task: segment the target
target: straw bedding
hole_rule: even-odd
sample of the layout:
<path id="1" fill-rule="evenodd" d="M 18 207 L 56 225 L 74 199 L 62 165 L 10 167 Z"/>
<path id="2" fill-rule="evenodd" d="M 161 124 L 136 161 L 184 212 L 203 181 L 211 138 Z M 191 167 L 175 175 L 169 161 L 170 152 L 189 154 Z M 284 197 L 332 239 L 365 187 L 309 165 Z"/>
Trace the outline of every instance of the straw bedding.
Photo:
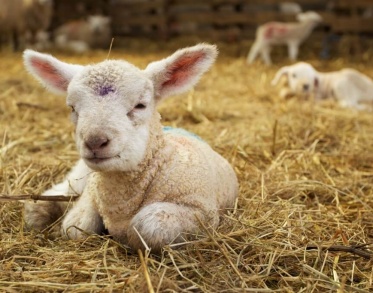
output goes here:
<path id="1" fill-rule="evenodd" d="M 269 83 L 278 68 L 286 64 L 286 60 L 275 56 L 276 66 L 266 67 L 258 63 L 248 67 L 244 61 L 244 55 L 249 47 L 246 43 L 239 45 L 220 45 L 221 53 L 215 66 L 203 78 L 195 89 L 187 94 L 169 99 L 159 108 L 165 125 L 183 127 L 199 135 L 232 163 L 240 180 L 240 195 L 235 209 L 228 212 L 217 231 L 205 226 L 206 235 L 177 250 L 168 246 L 161 257 L 139 254 L 105 236 L 91 236 L 85 241 L 63 241 L 50 230 L 39 233 L 25 231 L 20 201 L 0 201 L 0 292 L 148 292 L 347 292 L 368 292 L 373 286 L 373 156 L 373 120 L 371 112 L 342 109 L 333 101 L 318 103 L 295 99 L 281 99 Z M 24 70 L 20 54 L 6 51 L 2 52 L 0 67 L 0 193 L 8 195 L 40 194 L 54 182 L 60 181 L 78 158 L 73 139 L 73 127 L 68 118 L 69 112 L 63 97 L 52 95 L 38 85 Z M 176 48 L 195 43 L 183 41 L 159 45 L 146 41 L 129 43 L 111 52 L 110 58 L 124 58 L 143 68 L 148 62 L 167 56 Z M 327 62 L 318 60 L 312 51 L 305 50 L 302 57 L 321 71 L 351 66 L 373 77 L 373 67 L 367 67 L 363 59 L 354 62 L 347 58 L 336 58 Z M 76 56 L 55 52 L 64 61 L 86 64 L 103 60 L 108 54 L 102 51 Z M 371 58 L 372 52 L 368 52 L 362 57 Z"/>

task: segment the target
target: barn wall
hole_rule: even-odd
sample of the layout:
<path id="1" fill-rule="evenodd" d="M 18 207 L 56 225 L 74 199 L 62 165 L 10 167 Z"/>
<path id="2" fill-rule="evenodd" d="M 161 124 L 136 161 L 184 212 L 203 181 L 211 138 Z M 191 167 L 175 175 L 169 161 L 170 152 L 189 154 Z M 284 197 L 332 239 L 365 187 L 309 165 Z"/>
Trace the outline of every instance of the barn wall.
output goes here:
<path id="1" fill-rule="evenodd" d="M 254 36 L 256 26 L 268 21 L 294 21 L 294 16 L 281 14 L 278 7 L 280 2 L 289 2 L 289 0 L 206 0 L 202 1 L 188 0 L 55 0 L 55 16 L 52 26 L 56 26 L 67 20 L 81 18 L 90 14 L 104 14 L 112 17 L 112 27 L 114 36 L 142 36 L 152 38 L 168 39 L 176 36 L 189 34 L 217 38 L 225 40 L 233 40 L 242 39 Z M 326 30 L 345 33 L 373 32 L 373 15 L 369 18 L 364 18 L 363 13 L 367 14 L 367 8 L 371 8 L 371 14 L 373 14 L 373 0 L 336 0 L 332 1 L 318 0 L 297 0 L 304 10 L 313 10 L 318 12 L 323 16 L 325 23 L 317 28 L 320 33 Z M 327 3 L 334 2 L 332 7 Z"/>

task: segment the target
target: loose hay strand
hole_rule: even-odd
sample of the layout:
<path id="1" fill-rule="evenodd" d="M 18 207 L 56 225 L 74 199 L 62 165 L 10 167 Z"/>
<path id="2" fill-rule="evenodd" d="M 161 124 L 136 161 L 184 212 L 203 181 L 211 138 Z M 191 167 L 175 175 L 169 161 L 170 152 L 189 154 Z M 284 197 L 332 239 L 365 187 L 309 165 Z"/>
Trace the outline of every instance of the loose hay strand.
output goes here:
<path id="1" fill-rule="evenodd" d="M 143 254 L 141 250 L 138 250 L 138 253 L 143 270 L 147 286 L 148 286 L 148 291 L 149 293 L 153 293 L 155 292 L 150 278 L 147 266 L 145 261 L 144 258 Z"/>
<path id="2" fill-rule="evenodd" d="M 78 196 L 74 196 L 56 195 L 51 196 L 47 195 L 36 195 L 32 194 L 16 195 L 8 195 L 0 194 L 0 201 L 22 201 L 26 200 L 41 201 L 47 201 L 66 202 L 73 201 L 77 200 Z"/>
<path id="3" fill-rule="evenodd" d="M 110 53 L 111 53 L 114 40 L 114 38 L 112 38 L 110 44 L 108 54 L 106 58 L 107 59 L 109 59 Z"/>

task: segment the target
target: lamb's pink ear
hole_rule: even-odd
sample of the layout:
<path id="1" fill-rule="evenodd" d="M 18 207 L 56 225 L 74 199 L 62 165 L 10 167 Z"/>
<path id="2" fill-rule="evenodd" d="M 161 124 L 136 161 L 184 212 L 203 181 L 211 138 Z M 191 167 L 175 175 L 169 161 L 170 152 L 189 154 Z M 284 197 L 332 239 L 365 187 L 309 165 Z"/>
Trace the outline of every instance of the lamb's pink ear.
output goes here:
<path id="1" fill-rule="evenodd" d="M 25 50 L 23 55 L 25 67 L 31 74 L 51 91 L 58 94 L 65 94 L 68 86 L 71 80 L 75 74 L 82 70 L 83 66 L 65 63 L 55 58 L 48 54 L 40 53 L 29 49 Z"/>
<path id="2" fill-rule="evenodd" d="M 281 68 L 277 71 L 277 72 L 275 76 L 271 82 L 272 87 L 273 86 L 277 85 L 282 76 L 287 76 L 289 72 L 289 66 L 285 66 Z"/>
<path id="3" fill-rule="evenodd" d="M 188 90 L 196 84 L 200 78 L 202 74 L 208 70 L 214 62 L 218 53 L 216 46 L 207 44 L 199 44 L 192 47 L 182 49 L 177 51 L 169 57 L 162 60 L 150 63 L 144 71 L 153 82 L 155 89 L 155 95 L 157 100 L 173 95 L 182 93 Z"/>

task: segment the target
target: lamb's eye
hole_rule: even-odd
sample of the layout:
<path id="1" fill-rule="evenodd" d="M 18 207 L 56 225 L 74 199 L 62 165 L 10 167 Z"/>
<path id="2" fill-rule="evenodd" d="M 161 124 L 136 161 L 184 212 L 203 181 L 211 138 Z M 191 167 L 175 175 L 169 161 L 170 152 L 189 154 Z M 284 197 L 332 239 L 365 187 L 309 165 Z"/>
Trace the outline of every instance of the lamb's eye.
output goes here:
<path id="1" fill-rule="evenodd" d="M 297 77 L 295 73 L 292 74 L 293 78 L 296 78 Z"/>
<path id="2" fill-rule="evenodd" d="M 146 105 L 142 103 L 139 103 L 135 105 L 133 109 L 129 112 L 128 112 L 127 116 L 131 119 L 135 118 L 137 114 L 141 114 L 144 109 L 146 109 Z"/>
<path id="3" fill-rule="evenodd" d="M 146 107 L 144 104 L 140 103 L 138 104 L 133 108 L 135 109 L 139 109 L 137 110 L 141 109 L 145 109 Z"/>
<path id="4" fill-rule="evenodd" d="M 77 123 L 78 118 L 78 114 L 73 106 L 70 106 L 71 110 L 71 114 L 70 118 L 73 123 Z"/>

